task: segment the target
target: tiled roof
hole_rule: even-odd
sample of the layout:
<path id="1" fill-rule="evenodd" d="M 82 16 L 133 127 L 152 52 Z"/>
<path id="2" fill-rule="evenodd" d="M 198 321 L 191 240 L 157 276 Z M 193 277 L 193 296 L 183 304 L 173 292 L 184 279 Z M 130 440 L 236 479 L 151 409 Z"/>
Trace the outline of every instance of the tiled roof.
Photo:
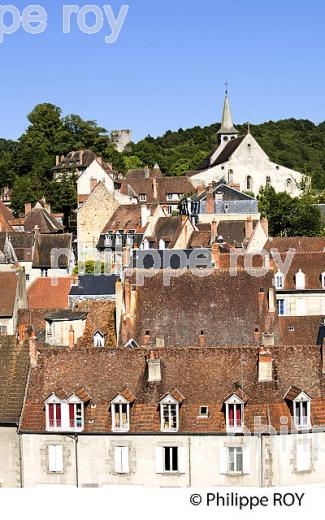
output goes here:
<path id="1" fill-rule="evenodd" d="M 70 277 L 64 277 L 53 280 L 55 279 L 49 278 L 38 278 L 32 283 L 27 292 L 28 300 L 30 309 L 67 309 L 69 306 L 68 299 L 71 283 Z"/>
<path id="2" fill-rule="evenodd" d="M 63 159 L 59 164 L 52 169 L 55 170 L 64 170 L 64 169 L 68 170 L 73 167 L 83 168 L 87 168 L 96 158 L 96 154 L 90 150 L 86 150 L 82 151 L 73 151 L 68 154 Z"/>
<path id="3" fill-rule="evenodd" d="M 138 205 L 120 205 L 116 210 L 103 229 L 101 234 L 104 234 L 109 231 L 118 232 L 116 231 L 123 230 L 126 232 L 133 230 L 139 233 L 143 231 L 143 229 L 141 226 L 141 207 Z"/>
<path id="4" fill-rule="evenodd" d="M 189 243 L 189 248 L 202 248 L 200 247 L 206 248 L 210 247 L 211 243 L 211 225 L 209 224 L 199 224 L 195 227 L 199 228 L 193 232 L 190 238 Z"/>
<path id="5" fill-rule="evenodd" d="M 209 169 L 210 168 L 223 163 L 229 160 L 231 156 L 236 150 L 243 140 L 245 136 L 243 136 L 231 140 L 228 142 L 214 162 L 211 165 L 211 160 L 213 156 L 219 147 L 220 145 L 215 146 L 213 150 L 210 153 L 204 160 L 199 167 L 197 171 L 189 172 L 187 174 L 188 176 L 192 176 L 196 174 L 200 171 Z"/>
<path id="6" fill-rule="evenodd" d="M 84 312 L 87 312 L 87 317 L 84 332 L 82 337 L 78 339 L 78 347 L 83 348 L 93 348 L 93 334 L 98 330 L 104 335 L 105 347 L 110 348 L 116 347 L 116 335 L 115 312 L 115 303 L 106 300 L 92 301 L 88 300 L 86 301 L 79 301 L 77 305 L 75 305 L 73 309 Z"/>
<path id="7" fill-rule="evenodd" d="M 115 296 L 116 275 L 102 275 L 98 276 L 92 275 L 85 275 L 83 276 L 79 276 L 78 285 L 72 285 L 70 291 L 70 296 L 81 296 L 79 297 L 88 296 Z"/>
<path id="8" fill-rule="evenodd" d="M 309 253 L 314 252 L 325 252 L 325 237 L 276 237 L 274 238 L 270 238 L 264 247 L 267 250 L 276 249 L 280 252 L 287 252 L 290 248 L 294 248 L 299 253 L 305 252 Z"/>
<path id="9" fill-rule="evenodd" d="M 16 345 L 16 338 L 10 337 L 0 336 L 0 424 L 18 424 L 22 407 L 29 369 L 29 349 L 27 344 L 20 345 Z"/>
<path id="10" fill-rule="evenodd" d="M 2 215 L 6 221 L 13 219 L 13 215 L 12 213 L 2 201 L 0 201 L 0 215 Z"/>
<path id="11" fill-rule="evenodd" d="M 72 238 L 71 234 L 38 234 L 36 239 L 33 260 L 33 268 L 49 268 L 53 267 L 51 254 L 54 254 L 55 250 L 62 250 L 62 254 L 58 257 L 58 268 L 67 269 L 70 261 L 70 256 L 72 252 Z M 65 254 L 67 252 L 69 256 Z"/>
<path id="12" fill-rule="evenodd" d="M 180 403 L 180 432 L 225 432 L 224 399 L 236 388 L 241 390 L 245 403 L 245 426 L 253 431 L 255 418 L 263 428 L 271 423 L 278 430 L 281 416 L 288 418 L 290 428 L 290 410 L 284 396 L 292 386 L 303 389 L 311 398 L 312 425 L 325 425 L 325 404 L 320 366 L 320 350 L 314 346 L 289 347 L 285 346 L 273 347 L 271 353 L 273 360 L 273 382 L 258 383 L 258 347 L 243 347 L 189 348 L 157 349 L 161 360 L 162 381 L 157 383 L 149 383 L 147 368 L 148 349 L 123 350 L 92 349 L 72 351 L 65 349 L 41 349 L 38 366 L 32 372 L 22 419 L 22 431 L 45 431 L 44 400 L 57 388 L 63 388 L 69 396 L 83 385 L 92 399 L 93 407 L 85 406 L 85 432 L 112 432 L 110 403 L 125 388 L 136 398 L 130 409 L 130 433 L 160 432 L 159 402 L 163 396 L 177 389 L 177 397 Z M 204 423 L 198 418 L 200 405 L 209 406 L 209 417 Z"/>
<path id="13" fill-rule="evenodd" d="M 26 215 L 24 223 L 24 227 L 25 231 L 30 232 L 34 230 L 35 226 L 38 226 L 39 232 L 42 233 L 56 233 L 63 230 L 63 226 L 51 215 L 43 208 L 35 208 Z"/>
<path id="14" fill-rule="evenodd" d="M 164 204 L 171 203 L 167 198 L 167 193 L 187 195 L 195 193 L 195 189 L 189 180 L 186 176 L 171 176 L 167 177 L 158 177 L 154 179 L 150 178 L 134 178 L 126 179 L 122 182 L 121 193 L 129 196 L 128 186 L 131 186 L 133 192 L 138 196 L 141 194 L 146 194 L 146 203 L 152 204 L 153 203 L 159 203 Z M 154 187 L 154 183 L 156 183 L 157 196 L 155 198 Z"/>
<path id="15" fill-rule="evenodd" d="M 19 280 L 19 276 L 18 272 L 0 272 L 0 317 L 11 317 L 13 314 L 16 301 L 18 280 Z"/>
<path id="16" fill-rule="evenodd" d="M 34 234 L 25 232 L 13 232 L 8 234 L 8 238 L 10 238 L 11 243 L 17 257 L 18 261 L 23 262 L 32 262 L 32 257 L 34 238 Z M 6 238 L 6 232 L 0 232 L 0 250 L 3 250 Z"/>
<path id="17" fill-rule="evenodd" d="M 165 346 L 184 346 L 197 344 L 199 335 L 204 331 L 207 346 L 224 345 L 249 345 L 255 343 L 254 334 L 257 327 L 260 332 L 275 332 L 275 339 L 276 343 L 280 341 L 275 314 L 268 311 L 268 290 L 273 287 L 273 276 L 271 271 L 261 277 L 255 277 L 240 269 L 236 276 L 231 276 L 228 270 L 219 269 L 214 271 L 206 276 L 198 276 L 194 273 L 189 272 L 177 273 L 177 277 L 171 276 L 170 283 L 166 282 L 165 273 L 159 273 L 152 277 L 146 277 L 143 286 L 135 287 L 136 294 L 135 299 L 136 305 L 133 311 L 133 322 L 128 335 L 141 345 L 145 331 L 149 330 L 153 346 L 157 337 L 164 336 Z M 130 283 L 136 283 L 131 276 Z"/>
<path id="18" fill-rule="evenodd" d="M 322 316 L 278 316 L 280 333 L 283 344 L 290 345 L 316 345 L 318 337 L 321 321 L 322 323 Z"/>
<path id="19" fill-rule="evenodd" d="M 301 270 L 305 275 L 305 290 L 323 290 L 321 274 L 325 272 L 325 252 L 296 252 L 293 257 L 287 274 L 284 281 L 284 290 L 296 290 L 296 274 Z M 282 262 L 284 262 L 287 254 L 281 254 Z M 274 264 L 274 270 L 277 271 L 278 269 Z"/>

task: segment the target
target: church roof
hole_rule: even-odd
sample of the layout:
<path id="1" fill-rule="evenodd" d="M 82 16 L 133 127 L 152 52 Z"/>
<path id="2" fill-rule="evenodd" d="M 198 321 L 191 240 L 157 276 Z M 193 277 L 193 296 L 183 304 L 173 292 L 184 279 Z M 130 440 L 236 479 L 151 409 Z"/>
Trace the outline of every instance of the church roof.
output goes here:
<path id="1" fill-rule="evenodd" d="M 219 131 L 218 130 L 218 134 L 238 134 L 238 132 L 234 126 L 233 124 L 230 106 L 228 94 L 226 93 L 225 97 L 221 127 Z"/>

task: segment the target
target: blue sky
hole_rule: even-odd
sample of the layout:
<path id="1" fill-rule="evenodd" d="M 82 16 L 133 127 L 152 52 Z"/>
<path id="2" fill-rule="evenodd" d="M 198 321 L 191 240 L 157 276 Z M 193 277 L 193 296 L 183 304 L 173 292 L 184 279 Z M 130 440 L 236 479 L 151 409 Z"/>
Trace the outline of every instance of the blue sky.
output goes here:
<path id="1" fill-rule="evenodd" d="M 34 0 L 46 9 L 48 14 L 48 27 L 42 35 L 28 35 L 22 28 L 14 34 L 5 37 L 0 47 L 0 137 L 17 138 L 27 126 L 26 114 L 39 102 L 51 102 L 61 107 L 64 114 L 76 113 L 87 119 L 95 119 L 105 128 L 132 128 L 135 141 L 149 134 L 156 136 L 167 130 L 210 124 L 220 119 L 225 81 L 229 81 L 233 115 L 236 123 L 248 121 L 254 123 L 291 117 L 311 119 L 316 122 L 325 120 L 324 88 L 325 84 L 325 0 L 199 0 L 125 0 L 120 1 L 96 0 L 97 6 L 111 4 L 115 13 L 119 12 L 120 6 L 124 3 L 130 7 L 117 42 L 110 45 L 104 43 L 104 37 L 110 33 L 107 20 L 102 31 L 95 35 L 85 35 L 79 30 L 72 16 L 72 34 L 62 35 L 62 4 L 87 5 L 95 2 L 89 1 Z M 21 10 L 32 2 L 9 0 L 7 4 L 12 4 Z"/>

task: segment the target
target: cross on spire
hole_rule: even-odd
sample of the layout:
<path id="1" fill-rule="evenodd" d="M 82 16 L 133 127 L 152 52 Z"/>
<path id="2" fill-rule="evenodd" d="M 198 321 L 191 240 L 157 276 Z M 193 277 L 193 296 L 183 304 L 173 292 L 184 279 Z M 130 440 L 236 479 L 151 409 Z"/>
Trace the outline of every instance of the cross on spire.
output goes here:
<path id="1" fill-rule="evenodd" d="M 227 96 L 228 94 L 228 90 L 229 84 L 227 80 L 225 83 L 225 92 Z"/>

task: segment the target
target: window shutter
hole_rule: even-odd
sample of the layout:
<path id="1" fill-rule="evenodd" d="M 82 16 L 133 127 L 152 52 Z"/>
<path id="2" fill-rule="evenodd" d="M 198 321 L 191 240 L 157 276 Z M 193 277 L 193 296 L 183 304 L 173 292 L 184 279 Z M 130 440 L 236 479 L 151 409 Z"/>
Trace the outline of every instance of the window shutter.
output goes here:
<path id="1" fill-rule="evenodd" d="M 129 473 L 129 448 L 127 447 L 122 447 L 121 450 L 121 472 L 125 474 Z"/>
<path id="2" fill-rule="evenodd" d="M 115 447 L 114 453 L 115 459 L 115 472 L 118 473 L 122 473 L 122 448 L 120 447 Z"/>
<path id="3" fill-rule="evenodd" d="M 50 472 L 55 472 L 56 470 L 56 446 L 54 445 L 49 445 L 48 448 L 48 468 Z"/>
<path id="4" fill-rule="evenodd" d="M 179 447 L 178 450 L 178 469 L 179 473 L 186 473 L 186 451 L 185 447 Z"/>
<path id="5" fill-rule="evenodd" d="M 59 427 L 61 426 L 61 404 L 56 404 L 56 426 Z"/>
<path id="6" fill-rule="evenodd" d="M 228 448 L 227 448 L 223 446 L 219 448 L 219 472 L 222 474 L 227 474 L 228 472 Z"/>
<path id="7" fill-rule="evenodd" d="M 55 448 L 55 456 L 56 472 L 63 472 L 63 446 L 61 445 L 56 445 Z"/>
<path id="8" fill-rule="evenodd" d="M 74 427 L 75 423 L 75 405 L 73 404 L 69 404 L 69 425 L 70 427 Z"/>
<path id="9" fill-rule="evenodd" d="M 156 456 L 156 473 L 163 473 L 164 471 L 164 448 L 162 447 L 157 447 L 155 448 Z"/>
<path id="10" fill-rule="evenodd" d="M 306 441 L 297 443 L 296 452 L 296 470 L 299 471 L 310 471 L 311 467 L 311 445 L 310 443 L 307 439 Z"/>
<path id="11" fill-rule="evenodd" d="M 243 473 L 246 474 L 250 474 L 251 470 L 250 468 L 251 456 L 251 451 L 249 446 L 245 446 L 247 447 L 243 447 Z"/>

